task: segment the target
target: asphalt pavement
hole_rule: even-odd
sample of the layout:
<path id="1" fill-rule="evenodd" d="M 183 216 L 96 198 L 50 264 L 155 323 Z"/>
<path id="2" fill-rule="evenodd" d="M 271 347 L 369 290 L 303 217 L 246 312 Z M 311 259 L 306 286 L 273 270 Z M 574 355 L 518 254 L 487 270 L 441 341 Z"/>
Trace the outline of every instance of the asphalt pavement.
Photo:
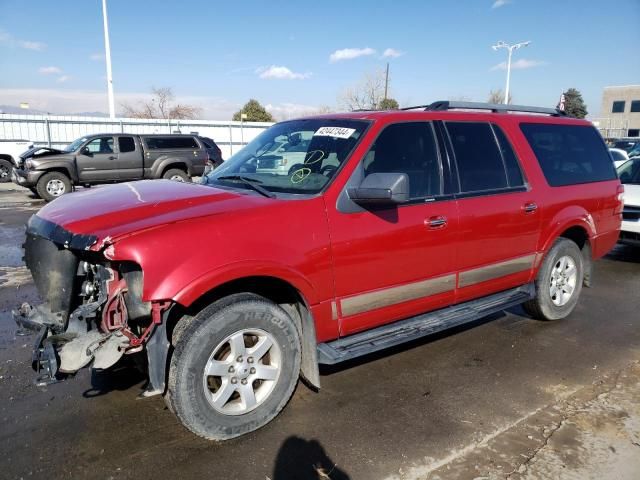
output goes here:
<path id="1" fill-rule="evenodd" d="M 37 303 L 38 299 L 28 271 L 23 265 L 21 247 L 25 222 L 42 204 L 27 191 L 5 184 L 0 186 L 0 453 L 0 478 L 193 478 L 281 480 L 290 479 L 371 479 L 498 478 L 640 478 L 640 282 L 640 249 L 618 246 L 595 266 L 595 287 L 586 289 L 573 315 L 560 322 L 539 322 L 528 318 L 519 307 L 458 329 L 335 368 L 322 369 L 322 390 L 317 393 L 300 384 L 286 409 L 274 422 L 247 436 L 224 443 L 207 442 L 189 433 L 167 409 L 161 396 L 138 400 L 145 378 L 129 360 L 100 375 L 84 369 L 74 378 L 47 387 L 34 386 L 29 357 L 34 336 L 17 336 L 10 311 L 24 301 Z"/>

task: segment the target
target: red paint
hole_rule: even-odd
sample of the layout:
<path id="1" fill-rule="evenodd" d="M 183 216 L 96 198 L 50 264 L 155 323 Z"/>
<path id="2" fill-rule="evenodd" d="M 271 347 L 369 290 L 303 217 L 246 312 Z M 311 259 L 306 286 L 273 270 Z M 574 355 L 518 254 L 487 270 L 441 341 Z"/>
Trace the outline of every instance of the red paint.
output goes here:
<path id="1" fill-rule="evenodd" d="M 539 166 L 519 127 L 520 122 L 560 123 L 590 125 L 587 121 L 529 115 L 453 112 L 367 112 L 346 114 L 341 117 L 370 119 L 373 125 L 324 194 L 304 199 L 269 199 L 252 192 L 229 191 L 198 185 L 156 180 L 117 185 L 64 196 L 43 208 L 38 215 L 75 233 L 95 234 L 99 240 L 91 249 L 99 251 L 111 245 L 109 256 L 113 261 L 131 260 L 139 264 L 144 272 L 143 300 L 154 302 L 172 300 L 188 306 L 206 292 L 229 281 L 250 276 L 274 277 L 287 282 L 298 290 L 312 310 L 319 342 L 423 312 L 531 281 L 536 268 L 483 283 L 346 317 L 340 315 L 339 301 L 355 295 L 419 281 L 534 253 L 544 253 L 565 229 L 580 225 L 590 238 L 594 259 L 603 255 L 615 244 L 620 226 L 618 181 L 549 188 Z M 392 122 L 438 119 L 488 121 L 498 124 L 508 136 L 518 156 L 529 186 L 526 192 L 407 205 L 378 214 L 367 212 L 347 214 L 337 211 L 336 202 L 350 176 L 381 129 Z M 430 230 L 424 220 L 441 216 L 448 218 L 445 227 Z M 533 201 L 539 209 L 527 214 L 522 208 Z M 339 318 L 334 319 L 333 301 Z M 154 320 L 160 316 L 156 307 Z"/>

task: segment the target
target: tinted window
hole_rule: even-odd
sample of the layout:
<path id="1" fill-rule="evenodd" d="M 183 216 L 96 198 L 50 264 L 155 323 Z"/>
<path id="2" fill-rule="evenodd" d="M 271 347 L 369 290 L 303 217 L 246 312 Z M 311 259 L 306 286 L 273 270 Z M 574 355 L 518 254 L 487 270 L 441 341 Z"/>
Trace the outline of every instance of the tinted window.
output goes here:
<path id="1" fill-rule="evenodd" d="M 177 137 L 146 137 L 145 141 L 149 149 L 198 149 L 199 146 L 194 138 L 189 136 Z"/>
<path id="2" fill-rule="evenodd" d="M 424 122 L 414 122 L 390 125 L 384 129 L 366 156 L 364 162 L 365 174 L 376 173 L 406 173 L 409 179 L 410 198 L 420 198 L 438 195 L 441 191 L 441 171 L 435 141 L 431 124 Z"/>
<path id="3" fill-rule="evenodd" d="M 596 129 L 589 126 L 541 124 L 522 124 L 521 128 L 534 152 L 540 164 L 548 183 L 552 186 L 559 186 L 609 180 L 616 178 L 615 170 L 608 151 Z"/>
<path id="4" fill-rule="evenodd" d="M 135 151 L 135 143 L 133 137 L 119 137 L 118 142 L 120 153 L 123 153 Z"/>
<path id="5" fill-rule="evenodd" d="M 630 112 L 634 112 L 635 113 L 640 112 L 640 100 L 633 100 L 632 102 L 631 100 Z"/>
<path id="6" fill-rule="evenodd" d="M 499 189 L 508 187 L 506 169 L 491 126 L 487 123 L 446 122 L 446 127 L 453 146 L 460 181 L 461 191 L 466 192 Z"/>
<path id="7" fill-rule="evenodd" d="M 612 107 L 612 113 L 623 113 L 625 108 L 625 101 L 614 101 Z"/>
<path id="8" fill-rule="evenodd" d="M 514 151 L 505 135 L 499 126 L 493 125 L 493 127 L 506 168 L 509 185 L 511 187 L 524 186 L 524 180 L 520 166 Z"/>
<path id="9" fill-rule="evenodd" d="M 99 137 L 90 141 L 86 146 L 90 153 L 113 153 L 113 137 Z"/>
<path id="10" fill-rule="evenodd" d="M 640 159 L 634 159 L 627 162 L 618 168 L 618 174 L 622 183 L 625 184 L 640 184 Z"/>

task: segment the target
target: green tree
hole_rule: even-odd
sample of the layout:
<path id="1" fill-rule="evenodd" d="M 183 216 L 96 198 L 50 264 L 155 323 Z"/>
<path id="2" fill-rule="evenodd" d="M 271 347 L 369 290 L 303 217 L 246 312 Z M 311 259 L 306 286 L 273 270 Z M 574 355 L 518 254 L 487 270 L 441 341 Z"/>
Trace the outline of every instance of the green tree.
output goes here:
<path id="1" fill-rule="evenodd" d="M 580 91 L 574 88 L 570 88 L 564 92 L 565 100 L 565 108 L 564 110 L 568 116 L 582 119 L 586 117 L 588 113 L 586 104 L 585 104 Z"/>
<path id="2" fill-rule="evenodd" d="M 391 98 L 385 98 L 379 102 L 378 109 L 381 110 L 398 110 L 399 108 L 399 104 L 395 99 Z"/>
<path id="3" fill-rule="evenodd" d="M 254 99 L 250 99 L 241 109 L 234 114 L 232 120 L 235 121 L 241 121 L 241 114 L 246 114 L 246 118 L 243 120 L 250 122 L 274 122 L 274 118 L 258 101 Z"/>

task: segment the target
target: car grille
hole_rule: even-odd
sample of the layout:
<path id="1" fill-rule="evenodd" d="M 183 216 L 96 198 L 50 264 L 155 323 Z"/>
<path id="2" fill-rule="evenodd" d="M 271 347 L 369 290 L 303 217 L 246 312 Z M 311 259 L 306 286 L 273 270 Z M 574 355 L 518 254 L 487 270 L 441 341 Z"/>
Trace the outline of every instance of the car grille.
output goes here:
<path id="1" fill-rule="evenodd" d="M 623 210 L 622 217 L 623 220 L 628 221 L 639 221 L 640 219 L 640 207 L 629 206 L 625 206 Z"/>

